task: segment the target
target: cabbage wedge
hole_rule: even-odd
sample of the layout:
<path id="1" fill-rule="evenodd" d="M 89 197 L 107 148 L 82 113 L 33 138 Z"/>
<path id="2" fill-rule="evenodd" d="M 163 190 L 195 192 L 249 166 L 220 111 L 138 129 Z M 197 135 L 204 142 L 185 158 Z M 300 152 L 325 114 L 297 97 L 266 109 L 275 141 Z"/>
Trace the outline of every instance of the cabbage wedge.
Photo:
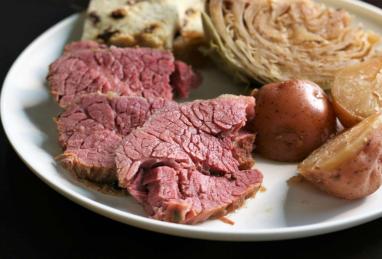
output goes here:
<path id="1" fill-rule="evenodd" d="M 353 26 L 351 16 L 344 10 L 331 8 L 311 0 L 208 0 L 206 4 L 206 11 L 203 15 L 203 24 L 209 47 L 206 52 L 216 59 L 223 68 L 233 74 L 240 81 L 249 83 L 254 80 L 263 83 L 293 79 L 304 79 L 313 81 L 325 89 L 329 89 L 332 85 L 335 73 L 339 70 L 350 65 L 357 64 L 372 57 L 375 53 L 380 37 L 372 32 L 364 30 L 360 24 Z"/>

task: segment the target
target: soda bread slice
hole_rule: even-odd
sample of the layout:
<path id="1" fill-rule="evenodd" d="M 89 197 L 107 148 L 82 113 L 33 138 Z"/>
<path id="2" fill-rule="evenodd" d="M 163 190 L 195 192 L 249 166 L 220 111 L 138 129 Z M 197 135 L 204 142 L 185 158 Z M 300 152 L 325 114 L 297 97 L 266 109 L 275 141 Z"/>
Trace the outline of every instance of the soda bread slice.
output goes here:
<path id="1" fill-rule="evenodd" d="M 172 49 L 176 44 L 176 48 L 185 49 L 190 45 L 201 42 L 203 38 L 203 30 L 201 20 L 201 12 L 204 7 L 204 0 L 100 0 L 92 0 L 89 5 L 83 33 L 83 39 L 90 40 L 95 40 L 101 43 L 120 46 L 124 47 L 137 46 L 167 49 Z"/>

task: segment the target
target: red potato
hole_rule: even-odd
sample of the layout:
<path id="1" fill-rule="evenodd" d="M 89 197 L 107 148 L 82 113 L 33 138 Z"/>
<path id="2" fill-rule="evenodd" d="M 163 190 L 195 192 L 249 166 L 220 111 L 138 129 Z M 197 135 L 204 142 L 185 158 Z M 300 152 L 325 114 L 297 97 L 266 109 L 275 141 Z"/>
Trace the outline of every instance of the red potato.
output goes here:
<path id="1" fill-rule="evenodd" d="M 273 160 L 287 162 L 300 162 L 321 145 L 336 131 L 336 119 L 334 111 L 326 94 L 319 86 L 312 82 L 299 80 L 284 81 L 286 82 L 268 84 L 253 93 L 256 98 L 256 117 L 253 123 L 253 130 L 257 133 L 256 140 L 256 151 L 265 157 Z"/>
<path id="2" fill-rule="evenodd" d="M 298 166 L 298 170 L 299 174 L 319 188 L 337 197 L 352 200 L 365 197 L 376 191 L 380 186 L 382 182 L 382 113 L 376 113 L 355 126 L 329 141 L 314 152 Z"/>

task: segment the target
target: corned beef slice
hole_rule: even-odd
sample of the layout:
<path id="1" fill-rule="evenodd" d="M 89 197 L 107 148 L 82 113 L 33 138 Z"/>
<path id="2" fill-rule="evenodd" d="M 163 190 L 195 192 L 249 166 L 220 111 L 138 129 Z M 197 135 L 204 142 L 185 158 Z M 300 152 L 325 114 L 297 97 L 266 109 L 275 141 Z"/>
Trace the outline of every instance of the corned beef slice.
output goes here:
<path id="1" fill-rule="evenodd" d="M 98 92 L 106 93 L 110 91 L 116 92 L 120 95 L 133 96 L 141 96 L 147 98 L 153 98 L 160 97 L 166 99 L 171 100 L 173 96 L 172 89 L 178 90 L 181 97 L 186 97 L 190 89 L 200 84 L 200 77 L 192 71 L 191 67 L 179 61 L 175 61 L 171 52 L 145 48 L 121 48 L 113 47 L 109 48 L 94 42 L 85 41 L 72 43 L 67 46 L 63 55 L 50 66 L 48 80 L 53 97 L 57 100 L 60 106 L 65 107 L 69 105 L 75 98 L 82 94 Z"/>
<path id="2" fill-rule="evenodd" d="M 196 88 L 201 84 L 201 77 L 192 70 L 192 67 L 180 61 L 175 61 L 175 69 L 174 73 L 172 73 L 170 80 L 173 87 L 175 91 L 181 99 L 182 98 L 187 98 L 189 94 L 191 89 Z"/>
<path id="3" fill-rule="evenodd" d="M 165 100 L 161 99 L 157 99 L 149 101 L 142 97 L 134 97 L 106 95 L 96 93 L 84 95 L 57 117 L 57 123 L 59 134 L 59 141 L 65 152 L 57 158 L 65 168 L 76 173 L 80 178 L 84 178 L 98 182 L 112 182 L 117 180 L 115 166 L 115 149 L 120 145 L 123 136 L 127 135 L 135 128 L 142 125 L 153 111 L 160 108 L 164 105 Z"/>
<path id="4" fill-rule="evenodd" d="M 222 216 L 239 207 L 246 198 L 257 192 L 262 182 L 262 176 L 259 171 L 248 168 L 252 163 L 248 163 L 248 154 L 253 150 L 247 150 L 253 147 L 248 142 L 253 136 L 249 137 L 246 132 L 241 132 L 241 128 L 245 125 L 246 121 L 254 116 L 254 98 L 249 97 L 226 95 L 213 100 L 197 101 L 182 104 L 170 103 L 150 116 L 143 126 L 135 129 L 123 140 L 123 144 L 116 150 L 116 160 L 117 172 L 120 186 L 126 188 L 135 199 L 142 204 L 151 217 L 162 220 L 180 223 L 193 224 L 203 221 L 209 218 Z M 237 144 L 236 140 L 247 142 L 247 144 Z M 236 157 L 244 153 L 245 158 Z"/>
<path id="5" fill-rule="evenodd" d="M 253 149 L 254 151 L 255 134 L 249 132 L 244 130 L 242 130 L 234 137 L 233 142 L 233 155 L 238 161 L 240 166 L 238 167 L 241 169 L 251 168 L 254 164 L 254 161 L 252 155 Z"/>

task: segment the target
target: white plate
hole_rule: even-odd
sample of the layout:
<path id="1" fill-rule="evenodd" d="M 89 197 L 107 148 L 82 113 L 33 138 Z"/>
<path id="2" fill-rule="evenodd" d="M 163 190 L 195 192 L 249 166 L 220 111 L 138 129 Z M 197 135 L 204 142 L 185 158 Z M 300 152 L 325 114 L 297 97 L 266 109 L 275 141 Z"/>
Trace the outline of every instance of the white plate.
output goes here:
<path id="1" fill-rule="evenodd" d="M 255 199 L 248 200 L 244 207 L 228 216 L 236 223 L 232 226 L 217 220 L 213 220 L 194 226 L 180 225 L 158 221 L 146 217 L 139 205 L 134 202 L 131 197 L 115 196 L 98 192 L 85 186 L 72 177 L 55 163 L 54 157 L 61 152 L 57 143 L 56 130 L 52 117 L 58 114 L 59 109 L 49 96 L 45 81 L 49 64 L 59 56 L 65 44 L 71 40 L 79 38 L 82 22 L 80 15 L 72 15 L 47 31 L 34 41 L 20 56 L 9 71 L 3 86 L 1 98 L 1 117 L 5 131 L 15 150 L 36 175 L 58 192 L 77 203 L 102 215 L 127 224 L 154 231 L 188 237 L 219 240 L 276 240 L 310 236 L 335 231 L 357 225 L 382 216 L 382 189 L 366 199 L 352 202 L 332 198 L 306 185 L 297 185 L 289 188 L 286 181 L 295 174 L 296 165 L 283 164 L 257 159 L 257 166 L 264 173 L 266 192 L 259 193 Z M 327 0 L 326 2 L 346 9 L 357 15 L 365 25 L 382 34 L 382 10 L 363 3 L 350 0 Z M 240 91 L 239 87 L 233 86 L 228 77 L 215 70 L 204 71 L 204 85 L 191 98 L 210 98 L 226 92 L 234 93 Z"/>

